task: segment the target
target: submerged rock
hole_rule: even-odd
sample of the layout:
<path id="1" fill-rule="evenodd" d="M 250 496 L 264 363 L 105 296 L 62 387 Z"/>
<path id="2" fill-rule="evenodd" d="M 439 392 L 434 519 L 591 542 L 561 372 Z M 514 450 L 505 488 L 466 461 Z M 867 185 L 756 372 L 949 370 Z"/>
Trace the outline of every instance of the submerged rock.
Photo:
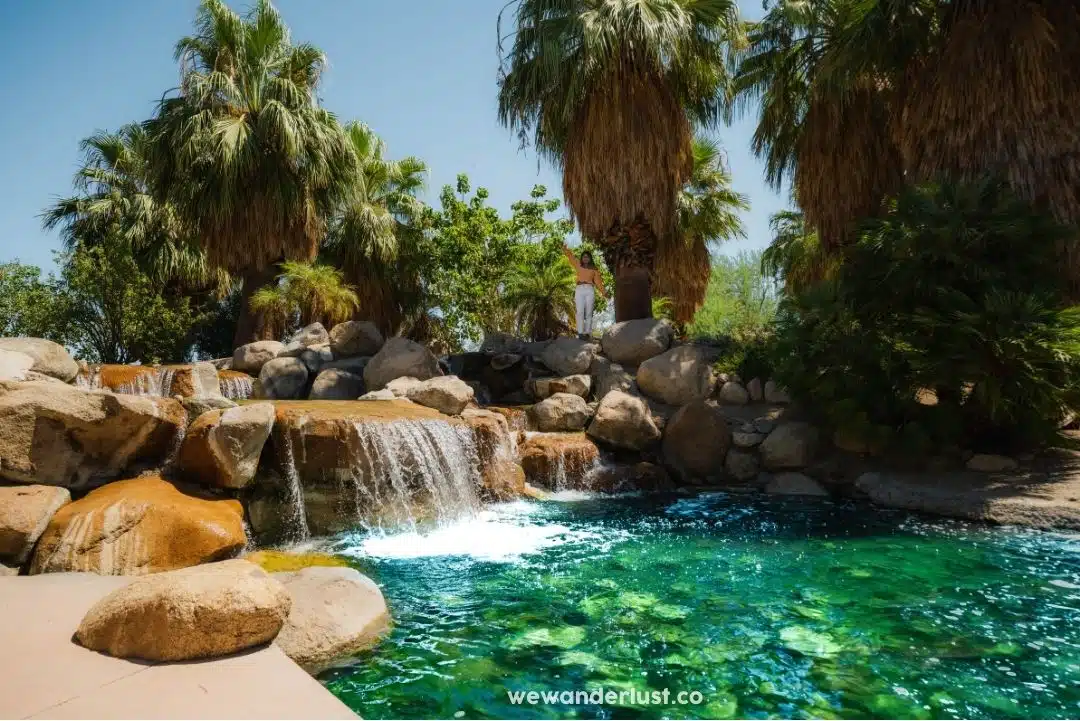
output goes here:
<path id="1" fill-rule="evenodd" d="M 474 400 L 475 390 L 457 377 L 452 375 L 432 378 L 418 383 L 411 387 L 406 393 L 407 398 L 417 404 L 438 410 L 442 413 L 453 416 L 460 415 L 467 405 Z"/>
<path id="2" fill-rule="evenodd" d="M 612 391 L 603 398 L 587 430 L 588 435 L 613 446 L 630 450 L 642 450 L 652 445 L 660 439 L 661 433 L 653 419 L 648 406 L 643 399 L 618 391 Z"/>
<path id="3" fill-rule="evenodd" d="M 635 366 L 668 350 L 674 337 L 674 329 L 669 321 L 649 318 L 621 322 L 613 325 L 604 332 L 601 341 L 604 354 L 618 364 Z"/>
<path id="4" fill-rule="evenodd" d="M 271 340 L 264 340 L 246 344 L 235 349 L 233 356 L 231 369 L 253 375 L 258 375 L 265 364 L 280 355 L 285 348 L 284 344 Z"/>
<path id="5" fill-rule="evenodd" d="M 0 338 L 0 350 L 9 351 L 25 354 L 33 359 L 33 364 L 29 370 L 69 383 L 73 382 L 78 374 L 80 368 L 62 345 L 46 339 L 27 337 L 15 337 L 13 338 Z"/>
<path id="6" fill-rule="evenodd" d="M 202 415 L 190 426 L 180 449 L 178 464 L 181 472 L 193 480 L 216 487 L 238 489 L 247 486 L 254 478 L 260 455 L 273 426 L 275 414 L 272 403 L 255 403 L 229 409 L 211 411 Z"/>
<path id="7" fill-rule="evenodd" d="M 725 458 L 732 444 L 732 435 L 726 418 L 713 402 L 697 401 L 681 408 L 666 425 L 662 445 L 664 460 L 684 483 L 719 481 L 725 473 Z"/>
<path id="8" fill-rule="evenodd" d="M 373 356 L 382 348 L 384 341 L 382 334 L 373 323 L 365 321 L 347 321 L 336 325 L 330 330 L 329 338 L 330 346 L 336 358 L 340 358 L 360 356 Z"/>
<path id="9" fill-rule="evenodd" d="M 0 487 L 0 561 L 20 566 L 29 559 L 34 546 L 57 511 L 71 500 L 70 492 L 63 488 L 48 486 L 33 485 L 28 486 Z"/>
<path id="10" fill-rule="evenodd" d="M 237 559 L 143 577 L 107 595 L 89 609 L 75 634 L 76 640 L 85 647 L 121 658 L 135 658 L 154 661 L 177 661 L 224 656 L 274 640 L 289 617 L 292 601 L 284 586 L 260 568 L 243 560 Z"/>
<path id="11" fill-rule="evenodd" d="M 368 390 L 380 390 L 396 378 L 411 377 L 421 380 L 426 380 L 443 374 L 435 357 L 425 346 L 402 337 L 394 337 L 386 341 L 382 347 L 364 368 L 364 379 Z"/>
<path id="12" fill-rule="evenodd" d="M 245 554 L 243 559 L 260 567 L 270 573 L 295 572 L 311 567 L 349 567 L 348 561 L 342 557 L 326 553 L 315 552 L 289 551 L 268 549 Z"/>
<path id="13" fill-rule="evenodd" d="M 538 430 L 542 432 L 574 432 L 584 430 L 593 413 L 584 399 L 577 395 L 566 393 L 556 393 L 550 397 L 531 407 L 530 413 Z"/>
<path id="14" fill-rule="evenodd" d="M 176 569 L 226 558 L 242 550 L 246 543 L 241 504 L 234 500 L 210 500 L 187 494 L 159 476 L 145 476 L 108 484 L 61 508 L 52 518 L 37 544 L 30 570 L 31 574 L 68 571 L 88 571 L 105 575 L 138 575 Z"/>
<path id="15" fill-rule="evenodd" d="M 669 405 L 680 406 L 699 400 L 707 399 L 713 392 L 716 380 L 711 361 L 705 349 L 693 346 L 679 346 L 642 363 L 638 369 L 637 382 L 642 392 L 650 397 Z"/>
<path id="16" fill-rule="evenodd" d="M 172 399 L 134 396 L 88 391 L 49 381 L 0 382 L 0 476 L 16 482 L 83 488 L 99 480 L 113 478 L 141 463 L 158 464 L 167 456 L 177 434 L 186 425 L 186 416 L 180 403 Z"/>
<path id="17" fill-rule="evenodd" d="M 291 659 L 312 675 L 332 667 L 375 645 L 390 628 L 390 616 L 383 594 L 373 581 L 351 568 L 310 567 L 294 573 L 275 573 L 274 578 L 282 583 L 292 600 L 291 611 L 275 642 Z"/>
<path id="18" fill-rule="evenodd" d="M 588 488 L 587 477 L 599 460 L 599 449 L 584 433 L 532 434 L 525 441 L 520 450 L 521 464 L 528 482 L 532 484 L 555 490 L 584 490 Z"/>

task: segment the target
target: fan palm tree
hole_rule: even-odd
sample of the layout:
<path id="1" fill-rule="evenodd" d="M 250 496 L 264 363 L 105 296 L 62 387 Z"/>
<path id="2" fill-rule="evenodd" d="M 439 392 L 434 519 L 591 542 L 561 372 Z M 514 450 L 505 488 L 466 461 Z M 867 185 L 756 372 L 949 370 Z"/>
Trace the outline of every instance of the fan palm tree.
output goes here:
<path id="1" fill-rule="evenodd" d="M 67 250 L 108 245 L 111 253 L 122 248 L 131 253 L 140 269 L 157 283 L 180 283 L 189 288 L 204 288 L 210 285 L 227 286 L 229 277 L 215 272 L 170 203 L 155 199 L 149 187 L 149 141 L 146 131 L 136 123 L 122 127 L 118 132 L 99 132 L 83 140 L 81 144 L 84 159 L 74 178 L 75 195 L 57 200 L 42 216 L 46 229 L 60 228 Z"/>
<path id="2" fill-rule="evenodd" d="M 501 59 L 498 106 L 499 120 L 562 169 L 564 197 L 584 237 L 603 249 L 605 259 L 615 276 L 616 320 L 650 316 L 651 279 L 657 248 L 666 243 L 678 244 L 676 198 L 692 172 L 692 123 L 709 128 L 723 118 L 728 103 L 728 47 L 740 41 L 742 29 L 735 0 L 514 0 L 514 32 L 506 38 L 499 37 Z M 502 44 L 511 37 L 514 41 L 507 51 Z"/>
<path id="3" fill-rule="evenodd" d="M 249 303 L 254 311 L 264 314 L 264 333 L 268 335 L 282 335 L 294 320 L 303 325 L 318 322 L 331 326 L 348 319 L 354 314 L 358 306 L 358 298 L 355 290 L 344 282 L 342 271 L 327 265 L 285 261 L 276 285 L 266 286 L 253 293 Z"/>
<path id="4" fill-rule="evenodd" d="M 575 287 L 575 274 L 566 259 L 559 256 L 557 260 L 537 266 L 533 264 L 520 264 L 513 269 L 507 278 L 503 300 L 507 307 L 512 309 L 519 331 L 530 336 L 534 340 L 546 340 L 557 336 L 569 330 L 575 313 L 574 291 Z"/>
<path id="5" fill-rule="evenodd" d="M 667 312 L 670 318 L 680 324 L 689 323 L 704 301 L 711 272 L 710 247 L 732 238 L 744 238 L 746 233 L 738 212 L 750 210 L 748 197 L 731 189 L 732 178 L 719 143 L 699 135 L 693 141 L 693 173 L 679 195 L 677 204 L 678 231 L 683 243 L 662 244 L 657 254 L 654 287 L 656 293 L 671 300 Z"/>
<path id="6" fill-rule="evenodd" d="M 796 293 L 831 275 L 838 263 L 835 255 L 831 256 L 823 251 L 816 232 L 807 227 L 803 214 L 796 211 L 781 211 L 771 216 L 769 224 L 774 238 L 762 255 L 762 273 L 784 283 L 785 292 Z"/>
<path id="7" fill-rule="evenodd" d="M 420 232 L 419 221 L 425 205 L 415 197 L 425 188 L 426 164 L 412 156 L 395 162 L 385 158 L 385 145 L 372 130 L 362 123 L 352 122 L 345 126 L 346 135 L 358 160 L 357 173 L 349 193 L 332 219 L 325 254 L 344 269 L 346 277 L 357 287 L 360 299 L 358 314 L 376 324 L 385 335 L 394 335 L 411 309 L 411 301 L 419 292 L 419 279 L 410 260 Z"/>
<path id="8" fill-rule="evenodd" d="M 258 0 L 246 16 L 240 17 L 220 0 L 203 0 L 196 16 L 194 35 L 179 40 L 175 51 L 182 70 L 178 95 L 165 99 L 147 127 L 154 140 L 154 186 L 172 202 L 196 234 L 211 262 L 239 275 L 243 281 L 243 308 L 234 340 L 239 345 L 256 337 L 258 320 L 250 311 L 248 300 L 257 289 L 271 282 L 281 260 L 312 261 L 325 232 L 328 213 L 340 205 L 356 176 L 356 156 L 335 116 L 319 106 L 316 94 L 326 61 L 322 52 L 311 44 L 293 44 L 287 27 L 269 0 Z"/>

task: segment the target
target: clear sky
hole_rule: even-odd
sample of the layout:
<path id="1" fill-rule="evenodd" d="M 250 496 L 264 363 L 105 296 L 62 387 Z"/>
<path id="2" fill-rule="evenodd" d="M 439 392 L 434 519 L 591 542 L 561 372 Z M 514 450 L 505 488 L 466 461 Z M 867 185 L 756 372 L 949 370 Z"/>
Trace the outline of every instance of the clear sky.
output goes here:
<path id="1" fill-rule="evenodd" d="M 361 119 L 385 139 L 391 156 L 418 155 L 431 169 L 426 200 L 437 202 L 439 189 L 462 172 L 491 192 L 490 202 L 505 213 L 538 182 L 557 195 L 562 185 L 558 173 L 528 152 L 496 121 L 496 17 L 507 0 L 276 0 L 297 41 L 311 41 L 326 51 L 330 64 L 322 92 L 323 103 L 342 120 Z M 54 198 L 71 192 L 71 179 L 79 161 L 78 141 L 96 130 L 112 129 L 150 116 L 163 93 L 177 84 L 178 68 L 171 55 L 176 39 L 190 32 L 198 0 L 8 0 L 0 4 L 0 66 L 8 69 L 0 78 L 0 163 L 0 263 L 15 258 L 53 270 L 52 252 L 61 246 L 58 237 L 41 229 L 39 215 Z M 762 165 L 748 152 L 753 120 L 747 117 L 717 132 L 729 155 L 736 188 L 751 197 L 752 211 L 745 216 L 749 238 L 726 246 L 728 252 L 767 245 L 769 215 L 785 205 L 785 199 L 764 184 Z M 746 18 L 760 17 L 760 0 L 739 0 Z M 248 0 L 229 0 L 233 8 L 245 9 Z"/>

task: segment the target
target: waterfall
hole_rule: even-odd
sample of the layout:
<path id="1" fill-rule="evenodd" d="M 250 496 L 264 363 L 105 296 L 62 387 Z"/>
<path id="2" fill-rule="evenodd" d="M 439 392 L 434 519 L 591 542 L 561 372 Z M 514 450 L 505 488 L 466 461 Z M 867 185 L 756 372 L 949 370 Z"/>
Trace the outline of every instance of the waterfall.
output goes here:
<path id="1" fill-rule="evenodd" d="M 101 371 L 100 366 L 89 366 L 85 373 L 80 369 L 75 381 L 75 386 L 82 390 L 92 391 L 101 389 Z"/>
<path id="2" fill-rule="evenodd" d="M 390 422 L 354 422 L 355 441 L 351 477 L 353 500 L 358 518 L 369 526 L 381 527 L 386 522 L 414 525 L 420 517 L 432 515 L 439 521 L 475 513 L 480 506 L 477 490 L 479 479 L 479 461 L 472 429 L 438 420 L 401 420 Z"/>
<path id="3" fill-rule="evenodd" d="M 249 376 L 242 374 L 227 374 L 224 372 L 219 372 L 219 385 L 222 395 L 227 398 L 233 400 L 241 400 L 250 398 L 253 391 L 253 379 Z"/>
<path id="4" fill-rule="evenodd" d="M 284 521 L 288 540 L 292 542 L 300 542 L 310 539 L 310 533 L 301 483 L 296 465 L 291 429 L 286 428 L 282 434 L 284 439 L 282 453 L 281 464 L 286 483 L 287 496 Z M 303 442 L 303 422 L 301 421 L 295 429 Z"/>

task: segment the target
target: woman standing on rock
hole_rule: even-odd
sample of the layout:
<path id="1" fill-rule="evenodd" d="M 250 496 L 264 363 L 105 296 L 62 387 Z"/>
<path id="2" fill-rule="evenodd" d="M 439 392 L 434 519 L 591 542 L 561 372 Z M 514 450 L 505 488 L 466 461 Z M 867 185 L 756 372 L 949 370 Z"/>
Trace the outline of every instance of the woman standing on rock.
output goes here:
<path id="1" fill-rule="evenodd" d="M 576 280 L 577 284 L 575 294 L 576 322 L 579 338 L 591 338 L 595 296 L 597 292 L 606 300 L 606 295 L 600 272 L 593 263 L 592 255 L 587 251 L 581 255 L 580 261 L 564 244 L 563 252 L 576 272 Z"/>

